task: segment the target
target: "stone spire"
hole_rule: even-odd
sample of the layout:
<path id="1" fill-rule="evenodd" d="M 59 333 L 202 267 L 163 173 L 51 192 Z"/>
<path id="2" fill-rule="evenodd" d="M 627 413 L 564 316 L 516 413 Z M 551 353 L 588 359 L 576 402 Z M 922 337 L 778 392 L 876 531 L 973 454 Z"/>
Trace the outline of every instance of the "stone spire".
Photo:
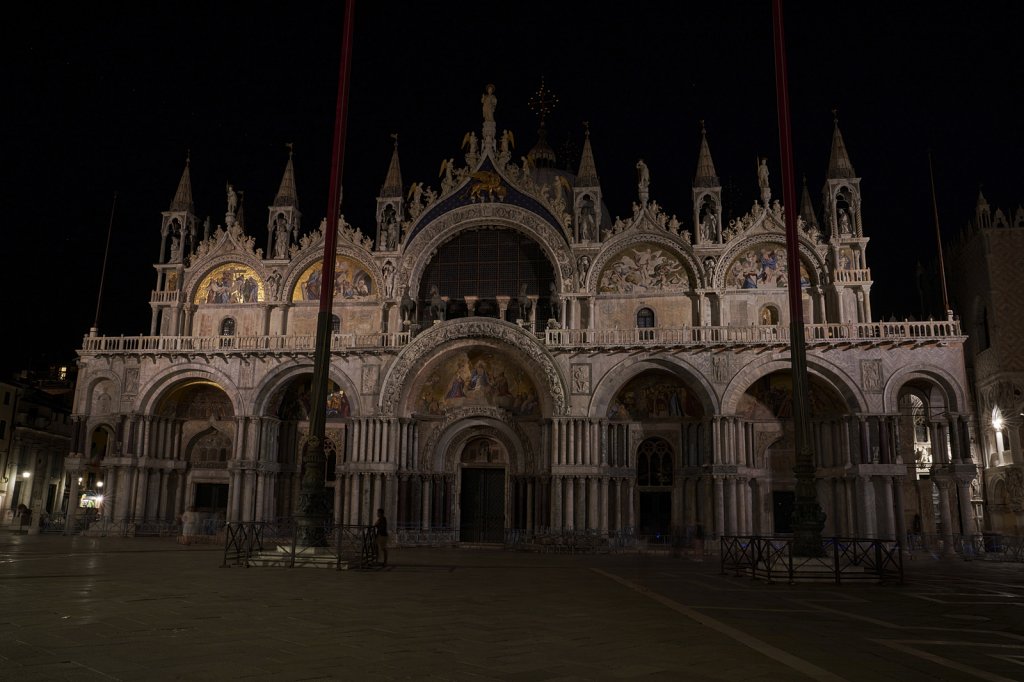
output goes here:
<path id="1" fill-rule="evenodd" d="M 383 198 L 402 197 L 403 192 L 403 188 L 398 151 L 398 137 L 397 133 L 391 133 L 394 143 L 393 152 L 384 184 L 381 189 L 380 196 Z"/>
<path id="2" fill-rule="evenodd" d="M 697 245 L 711 247 L 722 243 L 722 190 L 720 180 L 715 169 L 707 141 L 704 121 L 700 120 L 701 138 L 699 147 L 697 168 L 692 187 L 694 238 Z"/>
<path id="3" fill-rule="evenodd" d="M 979 187 L 978 197 L 976 207 L 976 224 L 978 228 L 986 229 L 991 227 L 991 211 L 990 206 L 983 194 L 981 188 Z"/>
<path id="4" fill-rule="evenodd" d="M 599 186 L 599 179 L 597 173 L 590 140 L 589 122 L 584 122 L 585 130 L 585 140 L 575 184 L 578 186 Z"/>
<path id="5" fill-rule="evenodd" d="M 604 221 L 602 191 L 597 173 L 590 140 L 589 123 L 584 121 L 585 133 L 585 140 L 581 156 L 579 170 L 574 182 L 573 193 L 573 201 L 576 231 L 575 238 L 577 242 L 590 243 L 599 242 L 601 229 Z M 580 270 L 585 271 L 585 267 L 581 265 Z M 586 261 L 581 261 L 589 264 L 589 256 Z"/>
<path id="6" fill-rule="evenodd" d="M 701 140 L 699 150 L 697 168 L 696 174 L 694 180 L 694 187 L 716 187 L 720 185 L 720 181 L 717 175 L 706 138 L 706 131 L 703 120 L 701 122 Z"/>
<path id="7" fill-rule="evenodd" d="M 287 146 L 289 150 L 289 155 L 281 182 L 276 196 L 274 202 L 274 207 L 298 207 L 299 204 L 297 194 L 293 163 L 293 146 L 290 142 Z"/>
<path id="8" fill-rule="evenodd" d="M 803 188 L 799 215 L 804 220 L 805 224 L 817 227 L 817 222 L 811 198 L 807 184 L 806 175 L 803 178 Z"/>
<path id="9" fill-rule="evenodd" d="M 186 156 L 186 164 L 175 194 L 170 204 L 169 211 L 176 212 L 185 212 L 194 213 L 194 208 L 190 175 L 190 155 Z"/>
<path id="10" fill-rule="evenodd" d="M 392 155 L 386 178 L 377 200 L 377 211 L 376 215 L 377 231 L 377 249 L 381 251 L 395 251 L 400 247 L 402 223 L 406 214 L 398 152 L 398 133 L 391 133 L 394 143 Z"/>
<path id="11" fill-rule="evenodd" d="M 268 235 L 266 254 L 266 259 L 283 260 L 289 258 L 291 244 L 297 243 L 301 224 L 301 218 L 295 180 L 293 160 L 293 144 L 287 143 L 289 155 L 279 189 L 272 205 L 268 207 L 268 221 L 267 225 Z"/>
<path id="12" fill-rule="evenodd" d="M 855 178 L 856 174 L 849 158 L 841 132 L 838 125 L 838 118 L 834 110 L 834 131 L 830 158 L 828 168 L 828 178 L 832 179 L 847 178 Z"/>

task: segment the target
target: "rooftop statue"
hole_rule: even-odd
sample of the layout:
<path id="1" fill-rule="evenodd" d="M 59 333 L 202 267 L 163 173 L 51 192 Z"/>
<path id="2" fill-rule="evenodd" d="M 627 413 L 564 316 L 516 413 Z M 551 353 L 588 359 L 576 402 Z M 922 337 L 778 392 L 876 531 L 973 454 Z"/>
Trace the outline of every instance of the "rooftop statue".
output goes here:
<path id="1" fill-rule="evenodd" d="M 487 84 L 485 91 L 481 98 L 483 116 L 484 122 L 494 122 L 494 114 L 497 104 L 497 98 L 494 94 L 495 88 L 494 84 Z"/>

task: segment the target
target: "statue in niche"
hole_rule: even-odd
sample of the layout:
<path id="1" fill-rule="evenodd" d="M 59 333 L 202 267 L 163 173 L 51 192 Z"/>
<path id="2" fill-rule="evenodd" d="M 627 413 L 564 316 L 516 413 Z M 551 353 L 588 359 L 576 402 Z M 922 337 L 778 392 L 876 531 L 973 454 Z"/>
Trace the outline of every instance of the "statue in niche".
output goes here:
<path id="1" fill-rule="evenodd" d="M 275 232 L 274 255 L 274 259 L 285 259 L 287 256 L 287 249 L 289 245 L 289 232 L 287 223 L 283 216 L 279 216 L 276 220 L 277 226 Z"/>
<path id="2" fill-rule="evenodd" d="M 701 232 L 702 240 L 706 242 L 714 242 L 717 237 L 717 219 L 714 213 L 709 207 L 704 216 L 701 225 Z"/>
<path id="3" fill-rule="evenodd" d="M 850 234 L 851 232 L 850 218 L 847 210 L 843 208 L 839 208 L 838 215 L 839 228 L 840 234 Z"/>
<path id="4" fill-rule="evenodd" d="M 384 280 L 385 290 L 385 296 L 390 299 L 393 295 L 395 268 L 391 260 L 385 262 L 382 268 L 382 272 Z"/>
<path id="5" fill-rule="evenodd" d="M 581 290 L 585 289 L 586 285 L 586 279 L 591 263 L 591 259 L 585 255 L 580 257 L 577 264 L 578 278 L 578 285 Z"/>
<path id="6" fill-rule="evenodd" d="M 593 241 L 596 236 L 596 214 L 594 202 L 589 194 L 582 197 L 580 204 L 580 237 L 582 241 Z"/>

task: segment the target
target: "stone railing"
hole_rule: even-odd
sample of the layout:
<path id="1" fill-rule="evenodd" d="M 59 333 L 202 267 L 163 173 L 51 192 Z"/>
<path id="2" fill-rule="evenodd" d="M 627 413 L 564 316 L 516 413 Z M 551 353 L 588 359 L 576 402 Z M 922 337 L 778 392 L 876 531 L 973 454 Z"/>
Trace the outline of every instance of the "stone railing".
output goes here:
<path id="1" fill-rule="evenodd" d="M 170 304 L 175 304 L 179 302 L 180 298 L 180 291 L 152 291 L 151 298 L 151 303 Z"/>
<path id="2" fill-rule="evenodd" d="M 867 282 L 871 281 L 871 274 L 870 269 L 852 269 L 844 270 L 840 269 L 835 272 L 835 278 L 837 282 L 844 283 Z"/>
<path id="3" fill-rule="evenodd" d="M 704 346 L 721 345 L 788 345 L 789 329 L 786 325 L 750 326 L 691 326 L 675 328 L 597 329 L 549 329 L 538 338 L 552 348 L 579 347 L 595 348 Z M 315 348 L 315 335 L 263 336 L 171 336 L 85 337 L 80 354 L 85 355 L 103 354 L 312 353 Z M 963 339 L 958 321 L 907 321 L 843 324 L 805 324 L 805 338 L 808 345 L 833 345 L 875 343 L 929 343 Z M 332 351 L 402 348 L 412 339 L 409 332 L 361 334 L 334 334 L 331 343 Z"/>
<path id="4" fill-rule="evenodd" d="M 172 336 L 84 337 L 81 355 L 99 354 L 163 354 L 198 353 L 313 352 L 315 348 L 315 335 L 262 335 L 258 336 Z M 410 340 L 409 332 L 358 334 L 334 334 L 330 343 L 333 350 L 391 348 L 405 346 Z"/>
<path id="5" fill-rule="evenodd" d="M 737 344 L 789 344 L 789 328 L 785 325 L 751 326 L 701 326 L 674 328 L 601 329 L 546 329 L 546 344 L 554 347 L 575 346 L 613 347 L 620 346 L 661 346 Z M 805 339 L 808 344 L 826 343 L 831 344 L 854 342 L 901 341 L 919 342 L 962 339 L 959 321 L 927 321 L 923 322 L 889 322 L 838 324 L 807 324 L 804 328 Z"/>

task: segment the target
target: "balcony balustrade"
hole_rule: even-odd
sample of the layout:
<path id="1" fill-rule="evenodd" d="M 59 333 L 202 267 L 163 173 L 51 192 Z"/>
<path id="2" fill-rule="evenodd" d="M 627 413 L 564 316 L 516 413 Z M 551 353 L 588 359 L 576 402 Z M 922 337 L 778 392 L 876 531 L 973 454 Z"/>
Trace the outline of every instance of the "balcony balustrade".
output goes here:
<path id="1" fill-rule="evenodd" d="M 548 329 L 538 335 L 538 340 L 553 349 L 583 347 L 590 349 L 607 349 L 637 347 L 684 347 L 789 345 L 789 328 L 785 325 L 751 326 L 687 326 L 676 328 L 597 329 Z M 315 348 L 315 335 L 261 335 L 257 336 L 152 336 L 84 337 L 81 355 L 121 354 L 155 355 L 164 354 L 241 354 L 312 353 Z M 811 346 L 828 345 L 835 346 L 873 344 L 919 344 L 963 341 L 959 320 L 831 324 L 807 324 L 804 328 L 806 343 Z M 412 338 L 409 332 L 334 334 L 331 343 L 332 351 L 363 351 L 400 348 L 408 344 Z"/>

